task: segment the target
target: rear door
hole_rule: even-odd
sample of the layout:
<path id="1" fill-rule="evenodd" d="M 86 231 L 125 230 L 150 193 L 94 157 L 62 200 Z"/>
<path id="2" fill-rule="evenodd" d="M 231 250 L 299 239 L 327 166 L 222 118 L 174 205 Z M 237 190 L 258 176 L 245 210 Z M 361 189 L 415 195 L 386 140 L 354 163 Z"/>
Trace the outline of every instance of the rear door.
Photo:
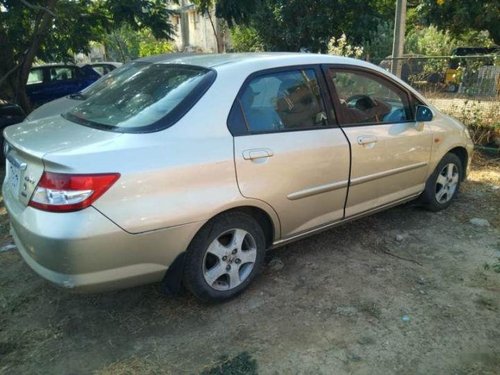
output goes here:
<path id="1" fill-rule="evenodd" d="M 418 194 L 423 191 L 427 174 L 433 139 L 431 130 L 427 124 L 415 122 L 414 115 L 413 100 L 407 91 L 380 73 L 363 68 L 344 66 L 338 67 L 330 66 L 324 68 L 341 125 L 352 146 L 352 161 L 350 185 L 346 208 L 346 217 L 357 215 L 375 208 L 390 204 Z"/>
<path id="2" fill-rule="evenodd" d="M 264 201 L 273 207 L 280 218 L 282 234 L 285 238 L 343 218 L 349 174 L 349 145 L 341 130 L 337 127 L 331 106 L 323 97 L 327 90 L 319 67 L 307 66 L 260 72 L 251 76 L 242 88 L 229 117 L 229 127 L 234 137 L 235 160 L 238 184 L 243 196 Z"/>

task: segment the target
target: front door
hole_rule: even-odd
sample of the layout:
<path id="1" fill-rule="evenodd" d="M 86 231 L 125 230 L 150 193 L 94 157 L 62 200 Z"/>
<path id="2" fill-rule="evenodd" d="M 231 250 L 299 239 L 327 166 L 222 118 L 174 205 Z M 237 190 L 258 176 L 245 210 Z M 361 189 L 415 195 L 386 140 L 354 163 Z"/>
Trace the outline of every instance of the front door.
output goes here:
<path id="1" fill-rule="evenodd" d="M 355 68 L 340 68 L 330 67 L 325 70 L 333 95 L 340 123 L 351 144 L 352 152 L 352 162 L 350 184 L 345 214 L 346 218 L 417 195 L 424 190 L 433 139 L 431 129 L 425 124 L 415 124 L 413 102 L 408 92 L 382 75 Z"/>
<path id="2" fill-rule="evenodd" d="M 318 80 L 322 73 L 316 66 L 259 73 L 247 80 L 236 101 L 229 122 L 230 130 L 233 126 L 236 170 L 239 188 L 243 196 L 264 201 L 274 208 L 280 218 L 282 237 L 286 238 L 343 218 L 349 175 L 349 145 L 341 129 L 335 126 L 331 114 L 322 97 L 326 90 L 323 83 Z"/>

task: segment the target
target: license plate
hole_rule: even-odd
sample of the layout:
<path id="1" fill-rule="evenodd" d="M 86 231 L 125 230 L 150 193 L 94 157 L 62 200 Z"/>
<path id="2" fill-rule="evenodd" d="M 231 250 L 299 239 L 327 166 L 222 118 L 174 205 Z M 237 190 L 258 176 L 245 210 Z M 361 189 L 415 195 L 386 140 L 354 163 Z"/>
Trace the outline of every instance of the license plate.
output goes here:
<path id="1" fill-rule="evenodd" d="M 11 190 L 11 191 L 17 195 L 19 193 L 20 177 L 20 169 L 8 161 L 7 162 L 7 183 Z"/>

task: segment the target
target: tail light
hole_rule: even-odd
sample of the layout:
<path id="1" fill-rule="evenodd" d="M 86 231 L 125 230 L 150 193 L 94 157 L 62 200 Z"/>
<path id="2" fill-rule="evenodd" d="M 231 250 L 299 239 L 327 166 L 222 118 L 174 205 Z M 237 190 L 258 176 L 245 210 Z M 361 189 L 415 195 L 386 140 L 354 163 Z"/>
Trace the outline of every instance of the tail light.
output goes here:
<path id="1" fill-rule="evenodd" d="M 88 207 L 110 188 L 116 182 L 121 175 L 117 173 L 103 174 L 92 174 L 84 175 L 44 172 L 29 202 L 29 206 L 45 211 L 56 212 L 66 212 L 77 211 Z"/>

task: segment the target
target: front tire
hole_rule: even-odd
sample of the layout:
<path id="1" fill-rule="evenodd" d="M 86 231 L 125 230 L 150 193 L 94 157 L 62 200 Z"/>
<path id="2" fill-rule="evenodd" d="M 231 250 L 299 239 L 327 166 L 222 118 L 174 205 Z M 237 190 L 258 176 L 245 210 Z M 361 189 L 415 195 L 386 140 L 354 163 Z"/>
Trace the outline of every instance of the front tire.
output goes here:
<path id="1" fill-rule="evenodd" d="M 264 262 L 265 244 L 265 238 L 264 231 L 254 218 L 244 213 L 234 212 L 218 216 L 210 221 L 200 230 L 187 249 L 183 280 L 188 290 L 199 299 L 208 302 L 221 302 L 233 298 L 246 289 L 262 268 Z"/>
<path id="2" fill-rule="evenodd" d="M 421 198 L 424 207 L 429 210 L 434 212 L 442 210 L 449 206 L 458 193 L 461 182 L 463 178 L 463 167 L 461 161 L 456 154 L 448 153 L 443 158 L 438 165 L 433 173 L 426 182 L 426 186 Z"/>

